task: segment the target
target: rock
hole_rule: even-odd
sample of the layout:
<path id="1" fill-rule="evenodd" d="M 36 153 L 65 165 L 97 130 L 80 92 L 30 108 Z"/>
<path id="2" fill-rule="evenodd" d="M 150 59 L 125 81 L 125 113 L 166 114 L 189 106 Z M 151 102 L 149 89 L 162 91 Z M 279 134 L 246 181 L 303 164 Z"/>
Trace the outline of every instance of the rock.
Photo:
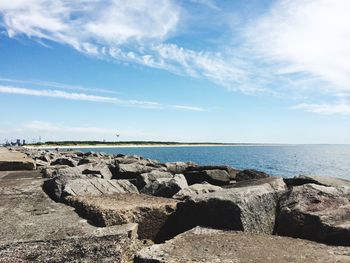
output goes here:
<path id="1" fill-rule="evenodd" d="M 18 152 L 12 152 L 5 148 L 1 147 L 0 148 L 0 171 L 24 170 L 34 170 L 36 167 L 34 160 L 32 158 L 28 158 L 25 154 Z"/>
<path id="2" fill-rule="evenodd" d="M 188 198 L 183 203 L 179 203 L 173 221 L 168 224 L 168 233 L 173 236 L 186 230 L 190 229 L 195 226 L 203 226 L 221 229 L 227 229 L 258 233 L 272 234 L 274 227 L 276 215 L 276 211 L 279 197 L 285 191 L 286 187 L 281 177 L 271 177 L 254 181 L 251 185 L 247 186 L 220 190 L 210 193 L 195 195 Z"/>
<path id="3" fill-rule="evenodd" d="M 204 184 L 194 184 L 185 188 L 184 188 L 174 195 L 173 198 L 180 200 L 183 200 L 191 196 L 197 195 L 214 192 L 222 189 L 221 187 L 212 185 L 207 183 L 202 183 Z"/>
<path id="4" fill-rule="evenodd" d="M 112 179 L 113 176 L 108 165 L 102 162 L 94 164 L 93 164 L 88 168 L 83 170 L 82 173 L 83 174 L 95 174 L 101 175 L 102 178 L 107 179 Z"/>
<path id="5" fill-rule="evenodd" d="M 139 190 L 140 190 L 146 186 L 147 185 L 152 184 L 155 180 L 163 178 L 173 178 L 173 174 L 172 173 L 156 170 L 154 170 L 148 173 L 144 173 L 140 175 L 136 178 L 137 180 L 137 186 Z"/>
<path id="6" fill-rule="evenodd" d="M 188 187 L 188 185 L 185 177 L 181 174 L 177 174 L 172 178 L 170 180 L 166 179 L 161 182 L 160 183 L 158 188 L 155 192 L 154 195 L 157 196 L 166 197 L 170 198 L 171 197 L 178 192 L 183 189 L 187 187 Z"/>
<path id="7" fill-rule="evenodd" d="M 145 165 L 141 165 L 137 163 L 132 163 L 130 164 L 118 164 L 116 167 L 112 168 L 113 174 L 113 179 L 134 179 L 136 178 L 143 173 L 148 173 L 155 169 L 153 168 Z"/>
<path id="8" fill-rule="evenodd" d="M 175 263 L 204 262 L 213 263 L 217 262 L 224 263 L 232 263 L 236 262 L 243 263 L 261 263 L 270 262 L 287 263 L 291 262 L 298 263 L 302 263 L 306 262 L 311 263 L 350 262 L 350 249 L 346 247 L 333 247 L 315 243 L 310 241 L 294 239 L 286 237 L 253 234 L 231 231 L 222 231 L 197 227 L 189 231 L 181 234 L 163 244 L 158 244 L 147 247 L 138 252 L 134 259 L 134 263 Z"/>
<path id="9" fill-rule="evenodd" d="M 277 218 L 276 229 L 276 233 L 280 235 L 302 238 L 335 245 L 345 245 L 350 246 L 350 187 L 346 186 L 340 187 L 330 187 L 313 184 L 306 184 L 294 187 L 287 192 L 280 201 L 280 211 Z"/>
<path id="10" fill-rule="evenodd" d="M 213 170 L 209 170 L 189 171 L 185 170 L 184 174 L 189 185 L 196 184 L 204 182 L 207 182 L 211 184 L 220 186 L 222 185 L 229 184 L 230 182 L 230 177 L 228 173 L 224 170 L 214 169 Z"/>
<path id="11" fill-rule="evenodd" d="M 98 196 L 74 196 L 67 197 L 68 203 L 73 206 L 80 215 L 88 219 L 97 226 L 108 226 L 129 223 L 138 223 L 138 235 L 140 239 L 149 239 L 153 240 L 162 239 L 162 229 L 165 223 L 176 209 L 177 200 L 138 194 L 132 194 L 118 194 Z"/>
<path id="12" fill-rule="evenodd" d="M 107 194 L 120 193 L 138 193 L 137 188 L 127 180 L 112 180 L 97 178 L 85 178 L 82 176 L 74 178 L 65 176 L 60 176 L 47 181 L 44 184 L 44 189 L 54 200 L 64 202 L 67 196 L 87 196 L 85 195 L 98 196 Z"/>
<path id="13" fill-rule="evenodd" d="M 66 165 L 57 165 L 55 166 L 48 166 L 42 169 L 43 177 L 46 178 L 53 178 L 59 176 L 65 176 L 78 177 L 83 174 L 82 173 L 83 169 L 85 169 L 85 167 L 83 166 L 74 167 L 70 167 Z"/>
<path id="14" fill-rule="evenodd" d="M 185 170 L 188 171 L 196 171 L 213 170 L 222 170 L 226 171 L 229 175 L 230 180 L 235 180 L 236 176 L 237 173 L 241 171 L 239 170 L 229 166 L 221 165 L 217 166 L 219 165 L 214 166 L 214 165 L 207 166 L 201 166 L 189 167 Z"/>
<path id="15" fill-rule="evenodd" d="M 167 162 L 163 164 L 169 173 L 170 172 L 174 174 L 181 174 L 187 169 L 190 167 L 195 167 L 198 165 L 192 162 Z"/>
<path id="16" fill-rule="evenodd" d="M 252 169 L 247 169 L 242 171 L 241 170 L 238 174 L 237 172 L 235 179 L 237 182 L 246 180 L 259 179 L 265 178 L 269 177 L 269 175 L 263 172 Z"/>
<path id="17" fill-rule="evenodd" d="M 345 185 L 350 187 L 350 181 L 348 180 L 343 179 L 339 178 L 322 176 L 311 175 L 305 176 L 307 175 L 300 175 L 302 176 L 297 176 L 293 178 L 285 178 L 284 180 L 288 187 L 294 186 L 298 186 L 310 183 L 326 186 L 335 186 L 335 187 L 339 186 L 343 186 Z"/>
<path id="18" fill-rule="evenodd" d="M 51 165 L 66 165 L 72 167 L 73 167 L 77 166 L 77 162 L 70 158 L 62 157 L 56 159 L 51 162 Z"/>
<path id="19" fill-rule="evenodd" d="M 41 160 L 40 159 L 36 159 L 35 161 L 36 165 L 36 167 L 44 167 L 49 166 L 49 163 Z"/>

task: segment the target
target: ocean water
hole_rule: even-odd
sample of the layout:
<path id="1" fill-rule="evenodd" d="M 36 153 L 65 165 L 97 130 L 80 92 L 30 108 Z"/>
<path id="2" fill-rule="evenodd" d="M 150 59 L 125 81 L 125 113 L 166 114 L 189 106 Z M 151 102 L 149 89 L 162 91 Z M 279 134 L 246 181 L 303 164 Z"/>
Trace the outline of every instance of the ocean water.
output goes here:
<path id="1" fill-rule="evenodd" d="M 286 177 L 290 177 L 298 175 L 308 175 L 308 174 L 338 177 L 346 179 L 350 179 L 350 145 L 289 145 L 287 146 L 235 146 L 187 147 L 147 147 L 143 148 L 139 147 L 125 148 L 91 148 L 77 149 L 84 152 L 88 151 L 101 152 L 112 154 L 118 154 L 139 155 L 164 162 L 185 161 L 192 161 L 202 165 L 229 165 L 241 169 L 255 169 L 263 171 L 271 175 Z"/>

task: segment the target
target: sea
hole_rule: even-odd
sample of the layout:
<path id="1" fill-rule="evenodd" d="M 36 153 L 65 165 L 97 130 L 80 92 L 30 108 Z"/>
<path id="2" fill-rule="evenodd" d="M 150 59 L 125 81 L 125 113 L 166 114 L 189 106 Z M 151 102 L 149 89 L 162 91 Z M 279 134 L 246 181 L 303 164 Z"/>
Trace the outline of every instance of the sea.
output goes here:
<path id="1" fill-rule="evenodd" d="M 116 154 L 139 155 L 148 158 L 155 159 L 162 162 L 191 161 L 201 165 L 227 165 L 241 169 L 254 169 L 262 171 L 274 176 L 291 177 L 301 175 L 318 175 L 336 177 L 350 179 L 350 145 L 285 145 L 281 146 L 271 145 L 250 146 L 216 146 L 162 147 L 144 147 L 110 148 L 96 147 L 76 149 L 85 152 L 90 151 Z"/>

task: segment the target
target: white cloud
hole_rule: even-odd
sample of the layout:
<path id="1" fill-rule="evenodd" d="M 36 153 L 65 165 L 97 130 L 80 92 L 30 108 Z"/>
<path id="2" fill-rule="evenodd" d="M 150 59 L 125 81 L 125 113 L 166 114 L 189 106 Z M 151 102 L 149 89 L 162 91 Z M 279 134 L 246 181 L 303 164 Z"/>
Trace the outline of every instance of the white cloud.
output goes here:
<path id="1" fill-rule="evenodd" d="M 300 109 L 315 113 L 330 115 L 334 114 L 349 115 L 350 115 L 350 105 L 346 103 L 330 104 L 311 104 L 304 103 L 293 106 L 292 109 Z"/>
<path id="2" fill-rule="evenodd" d="M 83 93 L 71 93 L 59 90 L 44 89 L 32 89 L 19 87 L 5 86 L 0 85 L 0 93 L 10 94 L 14 94 L 32 96 L 47 97 L 64 99 L 69 100 L 85 101 L 90 102 L 108 103 L 126 106 L 148 108 L 159 109 L 174 108 L 192 111 L 205 111 L 204 109 L 197 107 L 191 106 L 187 106 L 175 105 L 177 106 L 169 105 L 164 105 L 160 103 L 151 101 L 129 100 L 122 100 L 118 98 L 112 97 L 101 96 L 91 95 Z"/>
<path id="3" fill-rule="evenodd" d="M 249 43 L 248 47 L 254 50 L 261 60 L 270 63 L 270 72 L 274 73 L 274 79 L 282 75 L 292 80 L 314 80 L 309 83 L 308 89 L 321 92 L 326 92 L 332 94 L 339 91 L 350 92 L 350 18 L 349 14 L 350 6 L 350 1 L 346 0 L 283 0 L 276 3 L 269 12 L 258 19 L 253 21 L 245 33 Z M 294 85 L 293 88 L 299 88 Z"/>

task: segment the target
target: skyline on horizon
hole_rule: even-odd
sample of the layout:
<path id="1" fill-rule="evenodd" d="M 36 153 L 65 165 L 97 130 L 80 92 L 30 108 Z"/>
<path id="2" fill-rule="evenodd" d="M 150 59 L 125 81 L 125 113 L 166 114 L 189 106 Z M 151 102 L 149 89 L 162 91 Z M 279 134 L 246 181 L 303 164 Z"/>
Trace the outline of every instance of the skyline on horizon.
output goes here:
<path id="1" fill-rule="evenodd" d="M 98 1 L 78 1 L 20 0 L 8 1 L 0 0 L 0 141 L 20 139 L 49 141 L 66 140 L 99 140 L 114 141 L 119 133 L 121 141 L 168 141 L 193 142 L 318 144 L 350 144 L 350 18 L 347 14 L 350 9 L 350 2 L 345 0 L 297 0 L 229 1 L 193 0 L 185 1 L 157 0 L 122 1 L 118 0 Z"/>

